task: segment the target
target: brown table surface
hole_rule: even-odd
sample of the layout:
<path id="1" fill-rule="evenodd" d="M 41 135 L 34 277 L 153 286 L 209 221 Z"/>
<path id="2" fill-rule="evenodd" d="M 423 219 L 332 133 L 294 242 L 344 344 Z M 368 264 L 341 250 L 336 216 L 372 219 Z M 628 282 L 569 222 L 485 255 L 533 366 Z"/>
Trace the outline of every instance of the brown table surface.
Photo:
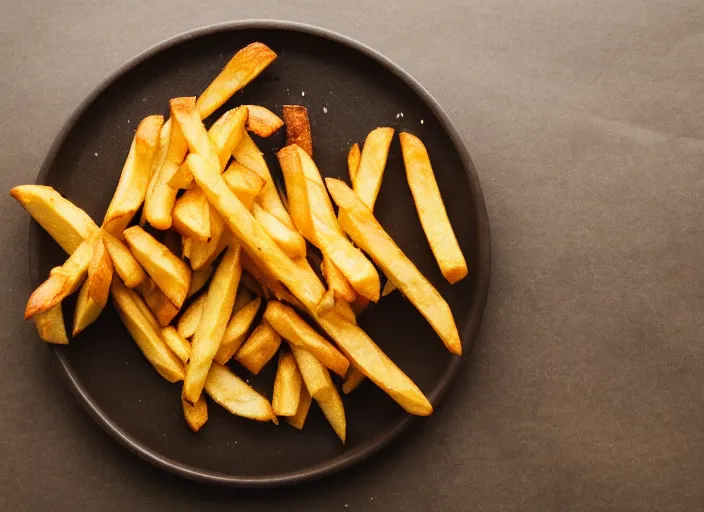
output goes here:
<path id="1" fill-rule="evenodd" d="M 0 0 L 0 181 L 0 242 L 4 251 L 0 295 L 5 322 L 0 330 L 0 510 L 123 510 L 264 510 L 669 510 L 691 510 L 704 508 L 704 145 L 704 4 L 699 0 L 533 0 L 340 2 L 102 1 L 79 0 L 68 2 Z M 367 463 L 318 483 L 274 492 L 234 492 L 194 484 L 156 470 L 118 445 L 93 423 L 62 384 L 46 346 L 37 340 L 32 324 L 23 322 L 21 313 L 30 290 L 27 265 L 28 218 L 6 193 L 11 186 L 34 181 L 45 154 L 65 119 L 88 92 L 115 68 L 145 48 L 182 31 L 220 21 L 248 18 L 272 18 L 303 21 L 350 35 L 388 55 L 425 85 L 455 121 L 474 159 L 486 194 L 493 234 L 493 275 L 488 304 L 478 343 L 450 395 L 436 414 Z"/>

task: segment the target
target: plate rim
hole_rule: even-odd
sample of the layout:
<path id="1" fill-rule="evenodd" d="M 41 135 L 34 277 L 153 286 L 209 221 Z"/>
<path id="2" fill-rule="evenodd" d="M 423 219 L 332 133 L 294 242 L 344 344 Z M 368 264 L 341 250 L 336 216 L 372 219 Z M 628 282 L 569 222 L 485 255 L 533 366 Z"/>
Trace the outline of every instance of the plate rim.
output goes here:
<path id="1" fill-rule="evenodd" d="M 436 384 L 433 391 L 426 395 L 435 409 L 451 385 L 464 361 L 471 352 L 481 324 L 487 300 L 491 268 L 491 239 L 488 214 L 482 189 L 473 162 L 457 129 L 435 98 L 412 76 L 389 58 L 367 45 L 355 39 L 325 28 L 301 22 L 267 19 L 248 19 L 217 23 L 192 29 L 166 39 L 137 54 L 101 80 L 82 100 L 63 124 L 48 151 L 36 179 L 37 185 L 45 180 L 58 153 L 75 124 L 96 99 L 114 82 L 147 59 L 176 46 L 194 39 L 222 32 L 242 30 L 286 30 L 318 37 L 344 45 L 370 58 L 393 73 L 415 92 L 438 119 L 450 138 L 463 163 L 469 182 L 477 219 L 479 258 L 474 263 L 479 270 L 471 308 L 464 326 L 465 333 L 462 337 L 463 355 L 452 359 L 446 371 Z M 419 419 L 415 416 L 407 415 L 391 429 L 350 451 L 342 453 L 312 466 L 288 472 L 259 476 L 239 476 L 202 469 L 176 461 L 144 445 L 126 432 L 102 411 L 85 389 L 60 348 L 52 346 L 52 350 L 70 389 L 89 416 L 112 438 L 142 459 L 163 470 L 189 479 L 215 485 L 242 488 L 269 488 L 297 484 L 330 475 L 360 462 L 381 450 Z M 36 223 L 30 221 L 30 247 L 28 260 L 31 281 L 39 281 L 38 268 L 31 242 L 34 230 L 39 229 Z"/>

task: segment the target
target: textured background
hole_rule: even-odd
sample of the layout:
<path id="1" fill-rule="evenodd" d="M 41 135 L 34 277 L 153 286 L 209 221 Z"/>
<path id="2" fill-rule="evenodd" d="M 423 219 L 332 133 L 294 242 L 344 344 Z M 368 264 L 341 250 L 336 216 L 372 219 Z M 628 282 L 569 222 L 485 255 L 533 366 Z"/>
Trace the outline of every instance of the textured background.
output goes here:
<path id="1" fill-rule="evenodd" d="M 704 241 L 704 79 L 704 4 L 699 0 L 532 0 L 432 1 L 334 3 L 325 1 L 271 2 L 170 1 L 66 2 L 0 0 L 0 142 L 0 190 L 32 181 L 64 119 L 100 80 L 139 51 L 184 30 L 231 19 L 274 18 L 309 22 L 352 36 L 388 55 L 426 86 L 456 123 L 474 159 L 486 194 L 493 234 L 492 286 L 480 338 L 453 390 L 437 413 L 369 462 L 321 482 L 277 492 L 237 492 L 195 485 L 152 468 L 113 442 L 84 413 L 58 379 L 49 352 L 21 316 L 29 288 L 27 261 L 27 217 L 5 192 L 0 198 L 0 243 L 6 249 L 0 269 L 0 301 L 6 320 L 0 332 L 0 510 L 122 510 L 128 503 L 133 510 L 334 510 L 690 510 L 704 508 L 704 273 L 700 270 Z"/>

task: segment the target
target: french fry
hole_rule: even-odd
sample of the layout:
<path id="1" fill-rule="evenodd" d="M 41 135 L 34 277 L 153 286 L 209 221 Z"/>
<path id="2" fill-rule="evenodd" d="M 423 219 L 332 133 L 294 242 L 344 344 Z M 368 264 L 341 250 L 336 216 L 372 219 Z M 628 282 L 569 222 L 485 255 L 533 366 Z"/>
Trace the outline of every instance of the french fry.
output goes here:
<path id="1" fill-rule="evenodd" d="M 230 189 L 247 208 L 251 210 L 256 199 L 264 187 L 265 182 L 257 173 L 234 160 L 223 174 L 223 178 Z"/>
<path id="2" fill-rule="evenodd" d="M 354 182 L 354 191 L 368 208 L 373 211 L 375 202 L 379 192 L 391 142 L 394 132 L 393 128 L 377 128 L 369 133 L 364 143 L 361 154 L 360 160 Z"/>
<path id="3" fill-rule="evenodd" d="M 436 181 L 427 150 L 420 139 L 408 133 L 403 132 L 399 135 L 408 183 L 412 193 L 421 224 L 437 262 L 444 277 L 452 284 L 462 280 L 468 273 L 467 265 L 450 222 Z"/>
<path id="4" fill-rule="evenodd" d="M 205 119 L 222 105 L 236 92 L 248 84 L 262 72 L 278 55 L 263 43 L 256 42 L 247 46 L 236 53 L 217 76 L 199 97 L 196 106 L 201 118 Z"/>
<path id="5" fill-rule="evenodd" d="M 166 345 L 162 339 L 156 325 L 156 319 L 150 318 L 148 309 L 136 292 L 127 288 L 119 279 L 112 279 L 111 293 L 115 307 L 123 323 L 138 346 L 147 359 L 162 377 L 172 383 L 184 379 L 185 374 L 183 364 Z"/>
<path id="6" fill-rule="evenodd" d="M 350 181 L 352 184 L 354 186 L 361 157 L 360 149 L 358 144 L 354 143 L 350 149 L 348 155 L 347 159 L 349 176 L 350 176 Z"/>
<path id="7" fill-rule="evenodd" d="M 282 170 L 289 202 L 290 212 L 292 220 L 299 232 L 308 240 L 314 240 L 314 233 L 306 180 L 297 146 L 286 146 L 276 154 Z"/>
<path id="8" fill-rule="evenodd" d="M 242 259 L 243 268 L 249 276 L 253 277 L 257 285 L 253 283 L 248 283 L 248 287 L 253 291 L 259 295 L 268 298 L 271 294 L 280 300 L 282 300 L 296 305 L 300 304 L 272 273 L 267 268 L 261 259 L 250 253 L 249 249 L 245 249 Z"/>
<path id="9" fill-rule="evenodd" d="M 36 314 L 46 311 L 62 301 L 66 297 L 76 291 L 85 278 L 90 264 L 96 239 L 99 232 L 97 232 L 82 243 L 71 255 L 62 266 L 53 268 L 48 279 L 44 282 L 33 292 L 28 301 L 25 311 L 25 319 L 29 319 Z"/>
<path id="10" fill-rule="evenodd" d="M 327 369 L 309 352 L 292 344 L 291 348 L 306 387 L 312 398 L 317 402 L 324 414 L 343 444 L 346 440 L 346 421 L 344 409 L 341 398 L 333 382 Z"/>
<path id="11" fill-rule="evenodd" d="M 278 425 L 277 419 L 268 400 L 253 389 L 226 367 L 214 362 L 213 363 L 205 381 L 204 390 L 212 399 L 233 414 L 263 422 L 271 421 Z"/>
<path id="12" fill-rule="evenodd" d="M 355 390 L 365 379 L 365 376 L 360 370 L 353 366 L 351 366 L 342 386 L 342 390 L 344 394 L 348 394 Z"/>
<path id="13" fill-rule="evenodd" d="M 219 212 L 238 239 L 251 251 L 261 251 L 262 261 L 268 270 L 287 287 L 306 309 L 313 310 L 326 291 L 312 269 L 297 266 L 271 239 L 232 192 L 228 188 L 215 168 L 197 155 L 191 155 L 194 178 L 211 203 Z M 316 319 L 321 326 L 347 354 L 349 359 L 405 409 L 412 414 L 427 415 L 432 414 L 432 406 L 418 388 L 378 347 L 360 328 L 335 312 L 331 311 Z"/>
<path id="14" fill-rule="evenodd" d="M 378 301 L 380 294 L 380 279 L 377 271 L 361 250 L 354 246 L 345 236 L 331 228 L 313 214 L 313 224 L 316 236 L 317 245 L 349 282 L 356 292 L 374 302 Z"/>
<path id="15" fill-rule="evenodd" d="M 223 114 L 211 127 L 207 132 L 218 159 L 221 171 L 225 169 L 233 151 L 241 141 L 247 120 L 248 110 L 243 107 L 238 107 Z M 193 177 L 187 162 L 183 162 L 176 173 L 171 178 L 169 185 L 174 188 L 191 189 L 193 182 Z M 206 144 L 203 140 L 196 142 L 194 139 L 194 145 L 199 143 L 202 147 L 199 153 L 207 158 L 212 157 Z M 202 138 L 201 129 L 195 126 L 191 131 L 195 137 Z M 197 125 L 201 121 L 191 115 L 188 121 L 192 124 Z"/>
<path id="16" fill-rule="evenodd" d="M 209 216 L 210 209 L 207 200 L 201 190 L 197 188 L 194 188 L 185 192 L 181 197 L 176 200 L 172 213 L 172 226 L 176 231 L 184 236 L 193 238 L 197 240 L 207 242 L 211 236 L 210 215 Z"/>
<path id="17" fill-rule="evenodd" d="M 431 404 L 410 378 L 401 371 L 379 348 L 364 331 L 340 315 L 335 310 L 322 317 L 317 317 L 318 323 L 331 337 L 348 357 L 352 364 L 384 391 L 409 413 L 422 416 L 430 415 L 433 409 Z"/>
<path id="18" fill-rule="evenodd" d="M 257 221 L 261 224 L 275 242 L 292 258 L 300 258 L 306 256 L 306 243 L 303 237 L 295 230 L 288 227 L 271 214 L 259 206 L 255 204 L 252 209 L 252 213 Z"/>
<path id="19" fill-rule="evenodd" d="M 240 260 L 240 243 L 234 242 L 229 247 L 217 268 L 207 292 L 207 296 L 202 315 L 192 341 L 191 357 L 187 366 L 183 390 L 183 395 L 188 402 L 195 403 L 201 393 L 211 365 L 219 347 L 233 309 L 236 294 L 242 271 Z"/>
<path id="20" fill-rule="evenodd" d="M 190 286 L 191 276 L 191 271 L 185 263 L 139 226 L 134 226 L 124 231 L 123 235 L 132 253 L 156 284 L 179 310 L 187 295 Z"/>
<path id="21" fill-rule="evenodd" d="M 176 329 L 172 326 L 166 326 L 161 331 L 161 337 L 170 350 L 185 364 L 187 364 L 190 357 L 191 347 L 190 343 L 178 333 Z"/>
<path id="22" fill-rule="evenodd" d="M 347 302 L 353 302 L 358 296 L 355 290 L 341 272 L 327 256 L 323 255 L 323 259 L 321 263 L 321 272 L 330 289 L 332 289 L 336 297 Z"/>
<path id="23" fill-rule="evenodd" d="M 147 275 L 129 250 L 122 241 L 107 231 L 100 232 L 108 252 L 112 260 L 114 269 L 127 288 L 134 288 L 147 279 Z"/>
<path id="24" fill-rule="evenodd" d="M 345 301 L 340 299 L 336 299 L 334 309 L 342 316 L 346 319 L 354 324 L 357 323 L 355 314 L 350 304 Z"/>
<path id="25" fill-rule="evenodd" d="M 33 318 L 38 333 L 41 339 L 49 343 L 56 344 L 67 345 L 69 342 L 64 323 L 62 308 L 62 304 L 59 303 L 43 312 L 36 314 Z"/>
<path id="26" fill-rule="evenodd" d="M 178 313 L 180 309 L 173 305 L 161 289 L 160 290 L 151 278 L 147 278 L 141 283 L 136 288 L 148 306 L 150 311 L 156 318 L 160 327 L 168 326 Z"/>
<path id="27" fill-rule="evenodd" d="M 283 126 L 284 122 L 278 116 L 268 109 L 264 107 L 256 105 L 245 105 L 249 112 L 249 116 L 246 127 L 247 130 L 257 135 L 265 138 L 270 136 Z"/>
<path id="28" fill-rule="evenodd" d="M 113 275 L 113 266 L 111 258 L 100 235 L 95 241 L 92 258 L 87 271 L 87 278 L 80 290 L 74 313 L 74 326 L 72 334 L 74 337 L 95 321 L 106 305 L 110 292 L 110 286 Z"/>
<path id="29" fill-rule="evenodd" d="M 257 375 L 266 364 L 271 360 L 278 350 L 281 344 L 281 338 L 277 332 L 269 325 L 263 321 L 252 333 L 247 340 L 235 354 L 235 359 L 252 373 Z"/>
<path id="30" fill-rule="evenodd" d="M 32 217 L 68 254 L 72 254 L 81 244 L 85 240 L 98 231 L 98 227 L 88 214 L 64 197 L 51 187 L 39 185 L 25 185 L 15 187 L 9 192 Z"/>
<path id="31" fill-rule="evenodd" d="M 291 417 L 286 417 L 285 420 L 293 427 L 299 430 L 303 428 L 312 402 L 312 398 L 305 385 L 304 384 L 301 388 L 300 396 L 297 409 L 295 415 Z"/>
<path id="32" fill-rule="evenodd" d="M 163 230 L 170 229 L 172 222 L 171 214 L 176 200 L 177 190 L 168 184 L 179 168 L 185 157 L 188 150 L 188 144 L 179 125 L 171 119 L 165 123 L 169 137 L 168 149 L 162 165 L 158 171 L 151 192 L 148 191 L 144 204 L 145 218 L 154 228 Z M 192 102 L 193 99 L 183 98 L 182 100 Z M 161 137 L 167 135 L 162 128 Z"/>
<path id="33" fill-rule="evenodd" d="M 212 264 L 206 265 L 193 272 L 191 282 L 187 296 L 187 298 L 192 296 L 203 288 L 208 281 L 212 275 L 214 270 Z"/>
<path id="34" fill-rule="evenodd" d="M 264 320 L 292 345 L 303 348 L 309 352 L 326 367 L 341 376 L 345 376 L 349 367 L 349 362 L 346 357 L 296 313 L 294 309 L 277 301 L 270 301 L 267 305 L 264 315 Z"/>
<path id="35" fill-rule="evenodd" d="M 283 205 L 281 198 L 278 193 L 270 172 L 261 152 L 249 135 L 245 132 L 240 143 L 233 152 L 233 156 L 237 162 L 250 169 L 256 173 L 264 182 L 261 192 L 257 198 L 257 202 L 267 211 L 289 227 L 293 229 L 294 225 L 288 212 Z"/>
<path id="36" fill-rule="evenodd" d="M 198 432 L 203 425 L 208 421 L 208 412 L 206 400 L 204 396 L 200 396 L 195 404 L 190 404 L 182 397 L 181 401 L 184 413 L 184 417 L 190 429 L 195 432 Z"/>
<path id="37" fill-rule="evenodd" d="M 312 138 L 309 119 L 306 107 L 298 105 L 284 105 L 282 109 L 284 120 L 286 127 L 287 138 L 286 142 L 287 146 L 295 144 L 305 151 L 308 155 L 313 156 Z"/>
<path id="38" fill-rule="evenodd" d="M 203 311 L 203 308 L 207 299 L 207 292 L 205 292 L 200 295 L 188 306 L 179 319 L 177 323 L 177 331 L 182 338 L 190 339 L 195 334 L 201 319 Z"/>
<path id="39" fill-rule="evenodd" d="M 153 160 L 150 172 L 150 179 L 148 184 L 143 207 L 139 223 L 142 227 L 146 222 L 147 202 L 153 208 L 152 196 L 159 180 L 159 173 L 165 162 L 168 154 L 171 136 L 171 128 L 172 122 L 170 118 L 163 124 L 159 134 L 158 147 Z"/>
<path id="40" fill-rule="evenodd" d="M 184 238 L 184 247 L 189 247 L 187 255 L 192 269 L 196 271 L 212 263 L 225 248 L 227 244 L 227 238 L 224 234 L 225 226 L 223 219 L 214 210 L 211 205 L 209 214 L 210 222 L 210 238 L 206 241 L 197 240 L 193 238 L 189 237 Z"/>
<path id="41" fill-rule="evenodd" d="M 324 315 L 335 307 L 335 296 L 333 288 L 329 288 L 325 293 L 317 305 L 315 311 L 316 315 Z"/>
<path id="42" fill-rule="evenodd" d="M 217 156 L 216 148 L 201 120 L 195 105 L 195 98 L 189 97 L 182 97 L 180 98 L 174 98 L 169 101 L 170 110 L 172 118 L 181 130 L 188 145 L 190 152 L 199 154 L 206 158 L 212 158 Z"/>
<path id="43" fill-rule="evenodd" d="M 372 257 L 385 273 L 426 319 L 440 337 L 450 352 L 460 355 L 463 350 L 455 322 L 448 304 L 394 242 L 357 195 L 343 181 L 327 178 L 327 184 L 332 196 L 342 211 L 339 217 L 342 227 L 359 247 Z"/>
<path id="44" fill-rule="evenodd" d="M 240 348 L 247 338 L 247 334 L 256 316 L 261 304 L 261 297 L 256 297 L 241 308 L 236 310 L 229 321 L 214 360 L 220 364 L 226 364 Z"/>
<path id="45" fill-rule="evenodd" d="M 396 290 L 396 287 L 390 279 L 387 279 L 382 291 L 382 297 L 384 297 Z"/>
<path id="46" fill-rule="evenodd" d="M 119 237 L 128 225 L 145 199 L 151 176 L 153 162 L 159 147 L 159 135 L 165 119 L 160 115 L 153 115 L 145 118 L 139 123 L 116 189 L 103 221 L 103 228 Z"/>
<path id="47" fill-rule="evenodd" d="M 282 349 L 279 354 L 278 366 L 274 384 L 272 406 L 275 416 L 294 417 L 298 409 L 303 381 L 295 359 L 291 351 Z"/>
<path id="48" fill-rule="evenodd" d="M 234 234 L 247 247 L 248 252 L 258 254 L 267 267 L 274 275 L 280 281 L 291 290 L 296 289 L 298 299 L 305 304 L 310 304 L 312 308 L 320 299 L 324 291 L 322 284 L 317 280 L 310 279 L 310 275 L 305 270 L 298 267 L 278 246 L 227 186 L 221 176 L 212 165 L 197 154 L 193 154 L 188 157 L 191 162 L 191 168 L 197 183 L 206 194 L 210 203 L 216 208 Z"/>

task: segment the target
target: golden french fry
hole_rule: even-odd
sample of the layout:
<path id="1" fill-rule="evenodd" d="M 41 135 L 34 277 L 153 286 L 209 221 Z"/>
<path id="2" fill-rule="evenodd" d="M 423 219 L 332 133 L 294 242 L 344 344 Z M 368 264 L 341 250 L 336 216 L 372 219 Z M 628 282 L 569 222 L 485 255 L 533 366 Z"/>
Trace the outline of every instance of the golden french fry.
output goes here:
<path id="1" fill-rule="evenodd" d="M 153 115 L 145 118 L 139 123 L 116 189 L 103 221 L 103 228 L 115 235 L 120 236 L 144 201 L 151 176 L 154 159 L 158 151 L 160 131 L 164 123 L 164 117 L 160 115 Z"/>
<path id="2" fill-rule="evenodd" d="M 275 416 L 294 417 L 298 409 L 303 381 L 295 359 L 291 351 L 282 349 L 279 354 L 278 366 L 274 384 L 272 406 Z"/>
<path id="3" fill-rule="evenodd" d="M 150 311 L 156 318 L 160 327 L 168 326 L 178 313 L 180 309 L 173 305 L 161 289 L 160 290 L 151 278 L 147 278 L 141 283 L 136 288 L 148 306 Z"/>
<path id="4" fill-rule="evenodd" d="M 385 273 L 426 319 L 440 337 L 450 352 L 460 355 L 463 350 L 455 322 L 448 304 L 437 291 L 406 256 L 390 237 L 357 195 L 343 181 L 327 178 L 327 184 L 330 191 L 341 210 L 340 221 L 343 228 L 358 246 L 373 258 Z"/>
<path id="5" fill-rule="evenodd" d="M 147 307 L 137 293 L 129 289 L 118 279 L 112 279 L 111 292 L 114 304 L 123 323 L 138 346 L 147 359 L 162 377 L 172 383 L 184 379 L 185 374 L 183 364 L 165 344 L 156 325 L 156 320 L 151 315 Z"/>
<path id="6" fill-rule="evenodd" d="M 129 250 L 122 241 L 108 232 L 103 230 L 101 235 L 113 263 L 114 270 L 128 288 L 135 288 L 147 278 L 147 275 Z"/>
<path id="7" fill-rule="evenodd" d="M 185 364 L 187 364 L 190 357 L 191 347 L 190 343 L 185 338 L 181 336 L 173 326 L 166 326 L 161 331 L 161 337 L 170 350 Z"/>
<path id="8" fill-rule="evenodd" d="M 365 380 L 365 376 L 360 370 L 353 366 L 351 366 L 342 386 L 342 390 L 344 394 L 349 394 L 354 390 Z"/>
<path id="9" fill-rule="evenodd" d="M 257 375 L 266 364 L 271 360 L 278 350 L 281 344 L 281 338 L 277 332 L 269 325 L 263 321 L 252 333 L 247 340 L 235 354 L 235 359 L 252 373 Z"/>
<path id="10" fill-rule="evenodd" d="M 341 398 L 333 382 L 327 369 L 309 352 L 292 344 L 291 348 L 306 387 L 312 398 L 316 400 L 324 415 L 344 445 L 346 439 L 346 421 L 344 409 Z"/>
<path id="11" fill-rule="evenodd" d="M 87 278 L 80 290 L 74 313 L 74 326 L 72 334 L 74 337 L 95 321 L 106 305 L 110 292 L 110 286 L 113 276 L 113 266 L 111 258 L 100 235 L 95 241 L 92 258 L 87 271 Z"/>
<path id="12" fill-rule="evenodd" d="M 247 248 L 242 256 L 242 262 L 243 268 L 250 277 L 254 278 L 254 284 L 250 280 L 246 281 L 248 288 L 258 295 L 267 298 L 270 291 L 277 299 L 289 302 L 297 303 L 296 299 L 291 295 L 273 274 L 269 271 L 261 260 L 250 253 Z"/>
<path id="13" fill-rule="evenodd" d="M 305 385 L 303 385 L 300 392 L 300 396 L 297 409 L 295 415 L 291 417 L 286 417 L 285 420 L 293 427 L 299 430 L 303 428 L 312 402 L 312 398 Z"/>
<path id="14" fill-rule="evenodd" d="M 243 135 L 248 116 L 248 110 L 242 106 L 227 112 L 215 122 L 207 133 L 211 141 L 220 165 L 220 171 L 224 170 L 234 150 L 239 144 Z M 183 162 L 169 182 L 170 187 L 190 189 L 193 183 L 192 173 L 187 162 Z M 202 151 L 198 151 L 205 157 L 212 157 L 203 141 L 201 141 Z M 201 122 L 191 116 L 190 122 L 194 124 Z M 202 133 L 198 136 L 202 139 Z"/>
<path id="15" fill-rule="evenodd" d="M 309 352 L 326 367 L 341 376 L 345 376 L 349 367 L 349 362 L 345 356 L 324 338 L 290 307 L 277 301 L 270 301 L 267 305 L 263 319 L 293 346 L 297 346 L 305 349 Z"/>
<path id="16" fill-rule="evenodd" d="M 257 254 L 277 279 L 291 290 L 296 289 L 298 299 L 305 304 L 310 304 L 312 308 L 320 299 L 325 290 L 318 279 L 310 279 L 310 274 L 304 269 L 299 267 L 283 252 L 240 201 L 229 189 L 215 167 L 197 154 L 193 154 L 188 156 L 197 183 L 206 194 L 210 203 L 216 208 L 231 230 L 247 248 L 250 254 Z"/>
<path id="17" fill-rule="evenodd" d="M 324 315 L 335 307 L 335 296 L 333 288 L 329 288 L 325 293 L 317 305 L 315 311 L 316 315 Z"/>
<path id="18" fill-rule="evenodd" d="M 189 427 L 193 432 L 198 432 L 203 425 L 208 421 L 208 411 L 205 397 L 201 395 L 195 404 L 191 404 L 182 397 L 181 401 L 184 413 L 184 417 Z"/>
<path id="19" fill-rule="evenodd" d="M 338 313 L 349 321 L 355 324 L 357 323 L 356 316 L 353 310 L 351 305 L 347 302 L 340 299 L 336 299 L 334 308 Z"/>
<path id="20" fill-rule="evenodd" d="M 233 156 L 237 162 L 255 172 L 264 182 L 261 192 L 257 198 L 257 202 L 266 210 L 277 218 L 288 227 L 293 228 L 294 225 L 288 212 L 284 206 L 274 183 L 270 172 L 261 152 L 249 135 L 245 132 L 240 143 L 233 152 Z"/>
<path id="21" fill-rule="evenodd" d="M 424 231 L 437 262 L 444 277 L 452 284 L 462 280 L 468 273 L 467 265 L 450 222 L 436 181 L 427 150 L 420 139 L 408 133 L 403 132 L 399 134 L 408 183 L 412 193 L 418 214 Z"/>
<path id="22" fill-rule="evenodd" d="M 233 161 L 222 176 L 229 188 L 240 200 L 247 208 L 251 210 L 257 197 L 263 189 L 265 182 L 257 173 L 237 162 Z"/>
<path id="23" fill-rule="evenodd" d="M 252 388 L 227 368 L 213 361 L 204 386 L 205 392 L 216 402 L 233 414 L 259 421 L 271 421 L 278 425 L 277 419 L 268 400 Z"/>
<path id="24" fill-rule="evenodd" d="M 348 165 L 348 170 L 351 182 L 353 186 L 354 186 L 361 157 L 360 149 L 358 144 L 354 143 L 350 149 L 348 155 L 347 159 Z"/>
<path id="25" fill-rule="evenodd" d="M 309 155 L 313 155 L 312 137 L 307 110 L 305 107 L 298 105 L 284 105 L 282 110 L 286 129 L 287 136 L 286 145 L 297 145 Z"/>
<path id="26" fill-rule="evenodd" d="M 159 173 L 165 162 L 168 154 L 169 146 L 171 135 L 171 128 L 172 122 L 169 118 L 162 126 L 159 134 L 158 145 L 152 164 L 150 172 L 150 178 L 143 204 L 144 204 L 139 223 L 142 227 L 146 222 L 147 203 L 153 203 L 151 198 L 159 180 Z"/>
<path id="27" fill-rule="evenodd" d="M 38 333 L 41 339 L 49 343 L 67 345 L 69 342 L 64 322 L 62 308 L 62 304 L 59 303 L 43 312 L 36 314 L 33 318 Z"/>
<path id="28" fill-rule="evenodd" d="M 358 296 L 356 292 L 349 282 L 331 260 L 328 256 L 324 255 L 321 264 L 321 272 L 330 289 L 334 292 L 335 296 L 347 302 L 353 302 Z"/>
<path id="29" fill-rule="evenodd" d="M 123 235 L 132 253 L 156 284 L 179 310 L 187 295 L 190 286 L 191 276 L 191 271 L 188 265 L 171 252 L 163 245 L 139 226 L 134 226 L 124 231 Z"/>
<path id="30" fill-rule="evenodd" d="M 207 299 L 207 292 L 205 292 L 200 295 L 188 306 L 179 319 L 177 323 L 177 331 L 183 338 L 190 339 L 195 334 L 201 319 L 203 311 L 203 308 Z"/>
<path id="31" fill-rule="evenodd" d="M 250 252 L 258 252 L 265 267 L 292 292 L 295 298 L 312 312 L 326 290 L 310 267 L 299 266 L 286 255 L 257 223 L 251 214 L 229 189 L 215 167 L 197 155 L 191 155 L 194 177 L 212 205 L 217 209 L 235 235 Z M 360 328 L 332 310 L 322 317 L 316 317 L 317 321 L 345 352 L 353 363 L 365 372 L 370 379 L 383 389 L 406 410 L 414 414 L 425 415 L 432 413 L 432 407 L 421 391 L 376 345 Z"/>
<path id="32" fill-rule="evenodd" d="M 207 242 L 211 236 L 210 215 L 209 216 L 210 209 L 207 200 L 201 190 L 197 188 L 192 188 L 184 193 L 181 197 L 177 199 L 172 212 L 172 226 L 176 231 L 184 236 L 193 238 L 196 240 Z"/>
<path id="33" fill-rule="evenodd" d="M 211 158 L 217 155 L 216 149 L 205 127 L 202 122 L 195 105 L 195 98 L 187 97 L 174 98 L 169 101 L 170 110 L 172 117 L 181 130 L 188 145 L 190 152 L 194 153 L 198 153 L 205 158 Z"/>
<path id="34" fill-rule="evenodd" d="M 375 202 L 379 192 L 391 142 L 393 137 L 394 132 L 394 128 L 377 128 L 369 133 L 364 143 L 355 179 L 353 180 L 354 186 L 354 191 L 368 208 L 373 211 Z"/>
<path id="35" fill-rule="evenodd" d="M 382 291 L 382 297 L 384 297 L 396 290 L 396 287 L 390 279 L 387 279 L 387 280 Z"/>
<path id="36" fill-rule="evenodd" d="M 46 311 L 62 301 L 66 297 L 76 291 L 86 276 L 92 257 L 94 244 L 99 232 L 97 232 L 82 243 L 71 255 L 62 266 L 53 268 L 48 279 L 41 284 L 32 294 L 29 299 L 25 311 L 25 320 L 30 318 L 36 314 Z"/>
<path id="37" fill-rule="evenodd" d="M 304 238 L 294 229 L 288 227 L 271 214 L 256 204 L 252 207 L 252 213 L 257 221 L 261 224 L 275 242 L 292 258 L 300 258 L 306 256 L 306 243 Z"/>
<path id="38" fill-rule="evenodd" d="M 191 282 L 187 296 L 188 297 L 192 296 L 203 288 L 208 281 L 212 275 L 214 270 L 212 264 L 206 265 L 193 272 Z"/>
<path id="39" fill-rule="evenodd" d="M 84 240 L 97 232 L 99 228 L 86 212 L 79 208 L 51 187 L 39 185 L 21 185 L 13 188 L 10 193 L 34 219 L 68 254 L 72 254 Z"/>
<path id="40" fill-rule="evenodd" d="M 286 146 L 277 153 L 277 156 L 283 173 L 289 204 L 291 217 L 296 228 L 307 240 L 312 240 L 314 235 L 306 180 L 297 146 Z"/>
<path id="41" fill-rule="evenodd" d="M 196 106 L 201 118 L 205 119 L 222 105 L 236 92 L 248 84 L 262 72 L 278 55 L 263 43 L 255 42 L 238 51 L 226 65 L 217 77 L 213 80 L 199 97 Z"/>
<path id="42" fill-rule="evenodd" d="M 336 342 L 352 363 L 356 367 L 408 412 L 415 415 L 426 416 L 431 414 L 433 409 L 431 404 L 410 378 L 401 371 L 379 348 L 364 331 L 340 315 L 335 310 L 322 317 L 317 317 L 318 323 Z"/>
<path id="43" fill-rule="evenodd" d="M 169 136 L 166 154 L 163 158 L 163 163 L 157 171 L 153 186 L 148 190 L 144 205 L 144 215 L 150 225 L 157 229 L 165 230 L 170 228 L 172 223 L 171 213 L 176 200 L 177 190 L 169 185 L 170 181 L 179 168 L 185 157 L 188 150 L 188 144 L 179 124 L 170 119 L 164 124 L 160 137 L 160 145 L 163 141 L 163 137 Z M 184 98 L 181 100 L 192 102 L 193 98 Z"/>
<path id="44" fill-rule="evenodd" d="M 261 304 L 261 297 L 256 297 L 241 308 L 237 309 L 237 303 L 235 306 L 235 312 L 230 319 L 215 357 L 215 361 L 221 364 L 226 364 L 240 348 L 247 338 L 247 334 L 256 316 Z"/>
<path id="45" fill-rule="evenodd" d="M 270 136 L 283 126 L 284 122 L 278 116 L 268 109 L 264 107 L 256 105 L 245 105 L 249 112 L 249 116 L 246 127 L 247 130 L 265 138 Z"/>
<path id="46" fill-rule="evenodd" d="M 184 238 L 184 247 L 188 247 L 186 255 L 188 258 L 192 269 L 196 271 L 212 263 L 225 248 L 227 244 L 227 237 L 224 235 L 225 225 L 223 220 L 211 206 L 209 211 L 210 225 L 210 238 L 206 241 L 197 240 L 193 238 L 189 237 Z"/>
<path id="47" fill-rule="evenodd" d="M 313 215 L 313 224 L 318 247 L 340 271 L 349 282 L 356 292 L 374 302 L 378 301 L 380 294 L 380 280 L 379 275 L 375 268 L 362 252 L 356 247 L 342 234 L 332 229 L 325 223 L 320 220 L 317 216 Z"/>
<path id="48" fill-rule="evenodd" d="M 236 294 L 242 271 L 240 260 L 240 246 L 239 242 L 233 242 L 228 249 L 215 272 L 208 290 L 200 321 L 192 339 L 191 357 L 187 366 L 183 390 L 184 397 L 191 403 L 195 403 L 201 393 L 209 370 L 220 345 L 233 309 Z"/>

